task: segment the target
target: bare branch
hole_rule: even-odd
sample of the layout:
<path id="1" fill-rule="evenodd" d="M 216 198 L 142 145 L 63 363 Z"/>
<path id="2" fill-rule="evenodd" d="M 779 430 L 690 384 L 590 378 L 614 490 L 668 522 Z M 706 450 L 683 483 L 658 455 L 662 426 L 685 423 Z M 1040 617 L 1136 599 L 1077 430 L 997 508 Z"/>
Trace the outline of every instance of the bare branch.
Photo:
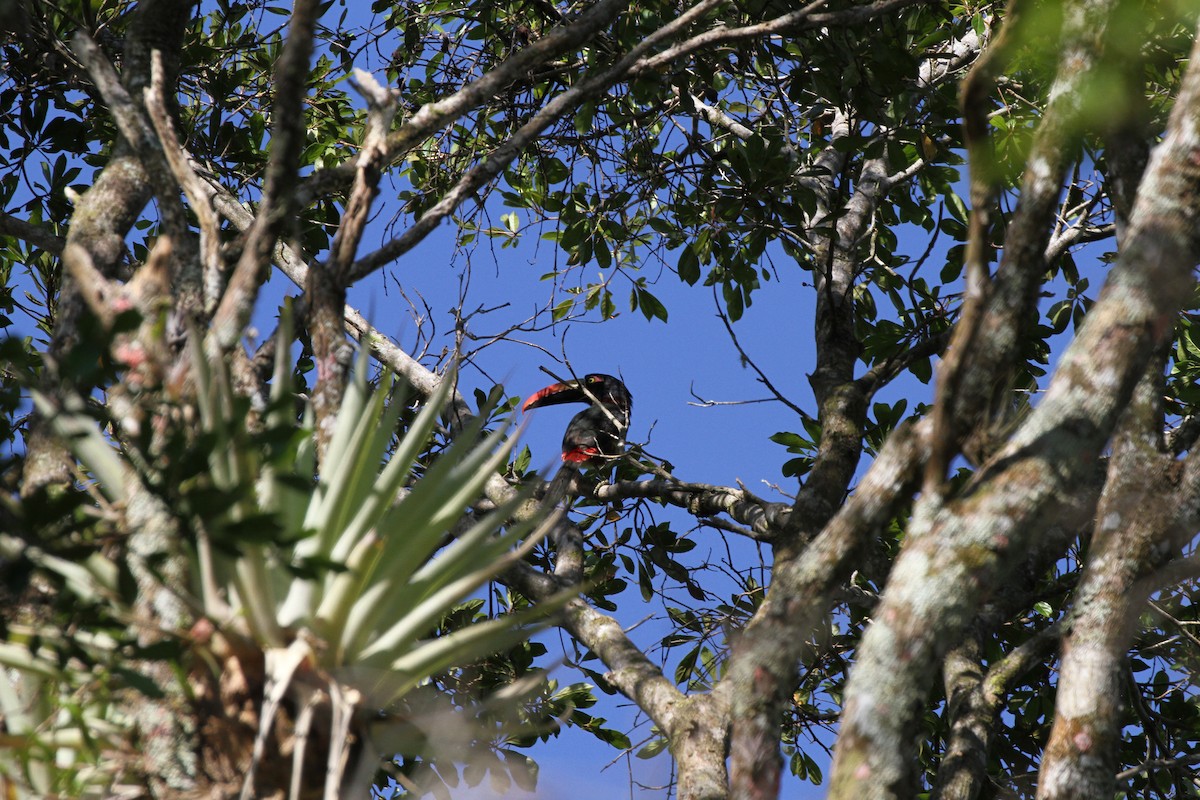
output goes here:
<path id="1" fill-rule="evenodd" d="M 856 382 L 866 394 L 871 395 L 909 368 L 913 363 L 941 353 L 950 339 L 950 332 L 945 332 L 922 339 L 895 356 L 875 365 L 865 372 Z"/>
<path id="2" fill-rule="evenodd" d="M 388 163 L 400 158 L 434 133 L 498 94 L 509 84 L 525 75 L 530 69 L 547 62 L 587 41 L 609 26 L 630 0 L 598 0 L 570 23 L 557 26 L 511 56 L 498 66 L 445 99 L 424 106 L 387 138 L 387 158 Z M 354 167 L 348 163 L 335 168 L 316 172 L 301 187 L 301 203 L 305 204 L 333 189 L 348 185 L 354 177 Z"/>
<path id="3" fill-rule="evenodd" d="M 1116 775 L 1117 782 L 1122 782 L 1141 774 L 1149 773 L 1159 769 L 1190 766 L 1200 763 L 1200 753 L 1176 758 L 1164 759 L 1149 759 L 1135 767 L 1121 772 Z"/>
<path id="4" fill-rule="evenodd" d="M 35 246 L 55 255 L 62 253 L 66 243 L 64 238 L 56 235 L 47 225 L 37 225 L 13 216 L 0 209 L 0 235 L 11 236 L 26 241 Z"/>
<path id="5" fill-rule="evenodd" d="M 308 305 L 308 324 L 317 375 L 312 394 L 312 404 L 316 420 L 316 442 L 319 456 L 323 457 L 333 433 L 348 375 L 351 351 L 345 335 L 344 312 L 348 274 L 358 249 L 378 187 L 386 156 L 386 136 L 398 108 L 399 94 L 378 84 L 368 72 L 358 70 L 353 83 L 368 102 L 368 117 L 363 145 L 357 161 L 357 174 L 338 230 L 332 243 L 329 261 L 309 272 L 305 295 Z"/>
<path id="6" fill-rule="evenodd" d="M 758 380 L 775 398 L 793 411 L 804 420 L 812 420 L 811 416 L 779 391 L 765 374 L 743 349 L 728 317 L 724 312 L 716 298 L 716 290 L 714 286 L 713 293 L 718 316 L 722 322 L 732 343 L 738 352 L 743 364 L 748 365 L 758 376 Z"/>
<path id="7" fill-rule="evenodd" d="M 585 76 L 568 89 L 558 94 L 506 141 L 464 174 L 454 186 L 402 234 L 374 252 L 356 262 L 349 277 L 351 283 L 358 280 L 407 252 L 429 234 L 467 198 L 502 171 L 525 148 L 556 120 L 589 98 L 600 95 L 628 74 L 633 65 L 647 52 L 662 42 L 671 39 L 709 11 L 720 5 L 723 0 L 700 0 L 697 4 L 643 40 L 613 66 L 598 73 Z"/>
<path id="8" fill-rule="evenodd" d="M 219 251 L 220 243 L 219 223 L 212 206 L 211 194 L 191 167 L 176 134 L 167 107 L 165 79 L 161 51 L 155 50 L 152 55 L 150 85 L 144 89 L 144 100 L 149 117 L 156 133 L 167 165 L 178 184 L 183 190 L 198 221 L 200 230 L 200 258 L 201 262 L 204 312 L 212 314 L 216 304 L 221 267 Z"/>

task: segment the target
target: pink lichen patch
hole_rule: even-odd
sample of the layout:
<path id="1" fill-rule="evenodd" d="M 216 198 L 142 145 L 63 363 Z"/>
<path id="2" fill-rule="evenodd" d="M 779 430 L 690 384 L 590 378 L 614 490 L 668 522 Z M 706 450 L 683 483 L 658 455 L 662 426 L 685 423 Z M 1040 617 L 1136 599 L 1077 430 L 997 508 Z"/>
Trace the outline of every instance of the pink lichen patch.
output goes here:
<path id="1" fill-rule="evenodd" d="M 205 644 L 210 641 L 215 631 L 215 626 L 211 621 L 206 618 L 202 618 L 195 623 L 190 630 L 190 634 L 193 640 L 199 644 Z"/>
<path id="2" fill-rule="evenodd" d="M 114 358 L 131 369 L 135 369 L 148 361 L 144 347 L 140 343 L 134 342 L 129 342 L 118 345 L 114 349 Z"/>
<path id="3" fill-rule="evenodd" d="M 1087 753 L 1092 749 L 1093 743 L 1092 737 L 1085 731 L 1080 731 L 1074 735 L 1072 740 L 1077 750 L 1081 753 Z"/>

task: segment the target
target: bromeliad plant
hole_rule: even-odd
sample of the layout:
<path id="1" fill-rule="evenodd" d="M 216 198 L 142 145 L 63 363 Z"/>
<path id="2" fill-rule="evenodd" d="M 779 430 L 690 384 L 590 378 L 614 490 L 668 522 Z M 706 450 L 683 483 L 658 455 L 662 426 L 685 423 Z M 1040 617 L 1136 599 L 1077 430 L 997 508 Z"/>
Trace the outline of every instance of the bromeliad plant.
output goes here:
<path id="1" fill-rule="evenodd" d="M 511 445 L 507 424 L 486 434 L 482 415 L 467 423 L 442 453 L 429 456 L 439 417 L 454 382 L 451 374 L 415 413 L 389 376 L 369 388 L 363 359 L 347 390 L 328 451 L 317 479 L 309 412 L 298 431 L 290 381 L 288 337 L 280 333 L 269 405 L 254 431 L 247 401 L 233 391 L 226 366 L 206 360 L 198 343 L 192 347 L 198 433 L 183 432 L 199 459 L 190 467 L 115 447 L 82 408 L 55 407 L 44 397 L 37 398 L 112 508 L 129 508 L 151 496 L 176 520 L 191 585 L 162 587 L 186 605 L 194 624 L 181 635 L 190 701 L 242 711 L 222 726 L 224 757 L 239 764 L 244 798 L 278 786 L 284 773 L 289 797 L 366 796 L 388 742 L 405 740 L 404 721 L 380 713 L 430 677 L 520 642 L 556 602 L 430 636 L 448 614 L 520 558 L 544 535 L 551 521 L 510 523 L 522 494 L 477 517 L 468 514 L 491 477 L 505 464 Z M 25 777 L 36 791 L 53 782 L 37 732 L 76 735 L 97 720 L 48 708 L 41 719 L 26 719 Z M 98 554 L 82 566 L 33 552 L 25 554 L 92 597 L 114 597 L 118 565 Z M 31 649 L 28 638 L 2 644 L 0 660 L 27 673 L 47 697 L 88 683 L 82 674 L 65 683 L 61 668 Z M 114 733 L 113 746 L 129 721 L 109 719 L 101 730 Z M 6 710 L 27 710 L 11 692 L 0 692 Z M 113 616 L 131 618 L 133 609 L 122 605 Z M 222 747 L 209 733 L 208 748 Z M 245 709 L 258 718 L 248 727 Z"/>

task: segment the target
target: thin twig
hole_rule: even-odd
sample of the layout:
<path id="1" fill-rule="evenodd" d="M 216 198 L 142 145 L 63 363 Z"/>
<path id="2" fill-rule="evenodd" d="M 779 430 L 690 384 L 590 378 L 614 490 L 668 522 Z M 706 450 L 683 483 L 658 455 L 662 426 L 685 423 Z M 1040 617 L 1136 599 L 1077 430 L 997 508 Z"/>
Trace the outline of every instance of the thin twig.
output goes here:
<path id="1" fill-rule="evenodd" d="M 743 362 L 747 365 L 758 375 L 758 379 L 772 394 L 777 400 L 792 410 L 805 421 L 811 421 L 812 417 L 800 407 L 791 401 L 777 389 L 766 375 L 746 352 L 740 343 L 730 321 L 717 300 L 716 291 L 714 286 L 713 295 L 718 317 L 722 322 L 734 346 Z"/>

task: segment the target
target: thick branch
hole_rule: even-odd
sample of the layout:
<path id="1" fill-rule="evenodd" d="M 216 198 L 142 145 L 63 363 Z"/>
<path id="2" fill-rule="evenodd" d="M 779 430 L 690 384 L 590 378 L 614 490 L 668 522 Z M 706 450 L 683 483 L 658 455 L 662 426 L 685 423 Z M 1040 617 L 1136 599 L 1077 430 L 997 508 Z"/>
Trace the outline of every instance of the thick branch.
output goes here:
<path id="1" fill-rule="evenodd" d="M 1155 152 L 1135 208 L 1128 245 L 1110 276 L 1103 293 L 1061 361 L 1040 404 L 997 457 L 974 477 L 959 499 L 943 507 L 925 501 L 918 504 L 906 546 L 896 564 L 877 615 L 864 637 L 849 684 L 833 776 L 833 798 L 878 798 L 908 796 L 913 782 L 911 742 L 937 665 L 948 644 L 959 636 L 987 591 L 996 586 L 1043 525 L 1070 517 L 1072 492 L 1093 467 L 1150 356 L 1169 333 L 1180 304 L 1191 294 L 1193 265 L 1200 257 L 1197 236 L 1200 166 L 1193 157 L 1200 145 L 1200 53 L 1195 53 L 1164 140 Z"/>
<path id="2" fill-rule="evenodd" d="M 1153 586 L 1148 579 L 1176 553 L 1191 533 L 1191 486 L 1179 486 L 1179 470 L 1174 458 L 1165 452 L 1161 437 L 1164 352 L 1146 370 L 1116 435 L 1105 489 L 1096 515 L 1098 522 L 1071 615 L 1071 631 L 1064 644 L 1058 684 L 1055 718 L 1041 767 L 1037 796 L 1046 800 L 1063 800 L 1115 795 L 1118 749 L 1121 738 L 1121 679 L 1126 666 L 1126 654 L 1142 607 Z"/>
<path id="3" fill-rule="evenodd" d="M 1081 134 L 1080 117 L 1092 81 L 1105 79 L 1098 70 L 1107 32 L 1106 21 L 1118 0 L 1094 4 L 1070 4 L 1065 16 L 1058 71 L 1050 89 L 1050 99 L 1035 134 L 1023 176 L 1017 207 L 1007 227 L 1004 253 L 995 274 L 985 310 L 969 340 L 970 348 L 962 347 L 963 365 L 954 367 L 954 375 L 937 412 L 946 416 L 942 437 L 940 465 L 930 466 L 929 479 L 940 479 L 950 456 L 959 450 L 963 436 L 987 439 L 997 388 L 1009 385 L 1009 377 L 1024 355 L 1022 344 L 1037 321 L 1038 292 L 1046 273 L 1045 259 L 1063 179 Z M 964 86 L 964 125 L 974 130 L 976 139 L 986 129 L 984 91 L 992 76 L 983 74 L 978 85 Z M 989 148 L 981 147 L 972 152 L 972 169 L 977 162 L 984 166 L 983 178 L 995 169 Z M 1019 13 L 1005 25 L 1023 34 L 1025 14 Z M 986 188 L 972 177 L 973 206 L 977 206 L 975 193 Z M 986 446 L 970 446 L 972 450 L 986 450 Z"/>
<path id="4" fill-rule="evenodd" d="M 114 144 L 111 156 L 91 187 L 76 202 L 64 244 L 75 244 L 85 249 L 98 271 L 107 278 L 112 278 L 125 251 L 125 239 L 151 196 L 151 185 L 142 159 L 122 136 Z M 153 48 L 178 53 L 192 3 L 175 0 L 141 3 L 134 9 L 126 45 L 127 63 L 123 77 L 124 87 L 135 88 L 148 79 L 148 63 L 139 56 Z M 70 483 L 73 462 L 68 452 L 56 441 L 42 414 L 34 414 L 26 438 L 26 454 L 20 490 L 26 497 L 47 485 Z M 50 366 L 43 387 L 50 394 L 55 393 L 53 365 L 74 348 L 84 304 L 74 283 L 66 279 L 60 292 L 55 318 L 55 330 L 48 352 Z M 95 71 L 103 78 L 111 72 L 111 66 L 103 59 Z"/>
<path id="5" fill-rule="evenodd" d="M 795 680 L 796 666 L 807 635 L 826 611 L 827 598 L 852 572 L 851 558 L 887 524 L 899 503 L 906 501 L 914 487 L 926 453 L 927 424 L 905 423 L 895 430 L 853 494 L 815 540 L 798 557 L 777 564 L 768 596 L 742 633 L 731 655 L 728 671 L 720 683 L 729 687 L 733 725 L 730 750 L 734 791 L 738 797 L 766 797 L 779 790 L 778 711 Z"/>
<path id="6" fill-rule="evenodd" d="M 329 261 L 310 271 L 305 293 L 308 309 L 308 326 L 316 368 L 317 377 L 312 394 L 318 455 L 322 458 L 332 437 L 349 370 L 351 349 L 346 339 L 344 316 L 348 274 L 357 252 L 378 187 L 386 156 L 386 136 L 398 108 L 398 93 L 380 86 L 370 74 L 359 70 L 354 83 L 368 102 L 368 118 L 363 146 L 357 161 L 357 175 L 332 245 Z"/>
<path id="7" fill-rule="evenodd" d="M 115 69 L 92 39 L 83 32 L 78 32 L 73 41 L 74 50 L 87 69 L 108 110 L 112 114 L 123 139 L 134 151 L 142 163 L 161 206 L 160 211 L 166 231 L 175 238 L 180 239 L 188 226 L 178 194 L 178 187 L 171 175 L 161 149 L 141 106 L 123 85 Z"/>
<path id="8" fill-rule="evenodd" d="M 930 800 L 975 800 L 987 783 L 987 763 L 1002 702 L 1018 681 L 1033 668 L 1051 656 L 1066 627 L 1058 623 L 1035 634 L 983 672 L 978 639 L 972 637 L 948 653 L 943 669 L 950 731 Z"/>
<path id="9" fill-rule="evenodd" d="M 688 483 L 663 479 L 622 482 L 596 486 L 592 493 L 596 499 L 607 502 L 624 499 L 647 498 L 664 502 L 684 509 L 696 517 L 707 517 L 725 514 L 749 528 L 748 533 L 758 541 L 773 541 L 775 533 L 792 509 L 785 504 L 766 502 L 744 490 L 730 487 Z"/>
<path id="10" fill-rule="evenodd" d="M 1011 0 L 1005 26 L 1001 34 L 977 61 L 962 84 L 961 95 L 964 141 L 969 159 L 971 207 L 965 256 L 966 278 L 962 311 L 937 374 L 935 401 L 931 416 L 934 428 L 931 455 L 925 470 L 924 489 L 927 494 L 940 492 L 951 460 L 960 444 L 961 426 L 955 426 L 954 408 L 968 356 L 974 349 L 982 325 L 984 310 L 990 293 L 989 248 L 990 215 L 999 187 L 999 176 L 990 139 L 986 104 L 1019 41 L 1015 32 L 1021 28 L 1018 0 Z"/>
<path id="11" fill-rule="evenodd" d="M 10 236 L 28 242 L 34 246 L 53 254 L 60 254 L 65 246 L 65 240 L 61 237 L 57 236 L 48 225 L 37 225 L 10 215 L 0 210 L 0 235 Z"/>

